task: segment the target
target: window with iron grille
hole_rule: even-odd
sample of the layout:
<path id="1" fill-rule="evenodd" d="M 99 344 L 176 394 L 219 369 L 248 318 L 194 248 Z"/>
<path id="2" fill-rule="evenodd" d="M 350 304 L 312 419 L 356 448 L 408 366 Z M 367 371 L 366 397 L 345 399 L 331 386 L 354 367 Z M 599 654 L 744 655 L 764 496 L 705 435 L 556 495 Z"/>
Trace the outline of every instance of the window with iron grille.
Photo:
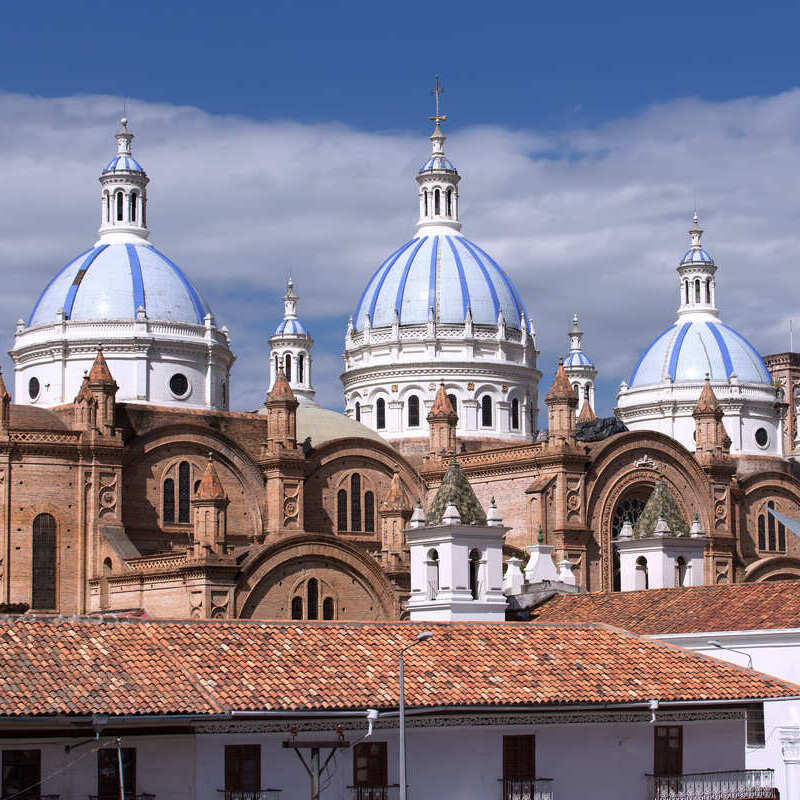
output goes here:
<path id="1" fill-rule="evenodd" d="M 41 787 L 41 751 L 37 749 L 29 750 L 2 750 L 2 794 L 4 798 L 13 797 L 17 800 L 35 800 L 40 797 Z"/>
<path id="2" fill-rule="evenodd" d="M 746 739 L 748 747 L 765 747 L 765 731 L 764 708 L 762 703 L 760 705 L 751 707 L 746 710 Z"/>
<path id="3" fill-rule="evenodd" d="M 225 745 L 225 790 L 229 792 L 260 791 L 261 787 L 261 746 L 257 744 L 250 745 Z"/>
<path id="4" fill-rule="evenodd" d="M 383 787 L 387 785 L 387 750 L 385 742 L 358 743 L 353 749 L 353 782 L 355 786 Z"/>
<path id="5" fill-rule="evenodd" d="M 117 748 L 102 748 L 97 751 L 98 778 L 97 787 L 98 800 L 117 800 L 120 796 L 120 773 L 119 752 Z M 123 784 L 126 797 L 133 797 L 136 792 L 136 748 L 121 748 Z"/>
<path id="6" fill-rule="evenodd" d="M 654 763 L 653 770 L 654 774 L 659 776 L 670 775 L 680 775 L 682 771 L 682 726 L 654 726 Z"/>
<path id="7" fill-rule="evenodd" d="M 503 780 L 530 781 L 535 780 L 535 735 L 513 735 L 503 737 Z"/>

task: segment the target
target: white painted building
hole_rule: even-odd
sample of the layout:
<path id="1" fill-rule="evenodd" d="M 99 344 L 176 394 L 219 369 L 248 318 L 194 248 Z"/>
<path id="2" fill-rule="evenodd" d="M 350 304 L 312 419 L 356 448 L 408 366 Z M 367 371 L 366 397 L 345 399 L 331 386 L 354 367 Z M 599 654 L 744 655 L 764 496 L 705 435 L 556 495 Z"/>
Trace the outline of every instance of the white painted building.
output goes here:
<path id="1" fill-rule="evenodd" d="M 226 327 L 219 328 L 209 307 L 176 264 L 148 241 L 150 233 L 147 223 L 147 175 L 132 153 L 132 136 L 123 117 L 121 130 L 116 135 L 118 151 L 101 172 L 101 221 L 98 242 L 65 265 L 45 287 L 26 322 L 18 320 L 11 356 L 15 366 L 15 402 L 49 407 L 72 401 L 79 391 L 84 373 L 90 369 L 100 344 L 119 389 L 117 401 L 203 408 L 228 409 L 230 396 L 229 373 L 234 360 Z"/>
<path id="2" fill-rule="evenodd" d="M 390 254 L 381 264 L 366 285 L 348 325 L 345 341 L 343 382 L 346 413 L 376 431 L 392 443 L 427 437 L 426 418 L 441 380 L 458 415 L 457 436 L 463 440 L 498 439 L 511 442 L 531 441 L 537 428 L 539 372 L 536 367 L 535 325 L 512 281 L 488 253 L 463 235 L 458 211 L 460 175 L 444 152 L 443 117 L 436 112 L 431 155 L 417 173 L 419 212 L 416 235 Z"/>
<path id="3" fill-rule="evenodd" d="M 759 353 L 744 337 L 722 322 L 717 305 L 716 278 L 717 265 L 701 244 L 702 232 L 695 213 L 694 223 L 689 232 L 691 245 L 679 263 L 679 308 L 676 322 L 656 337 L 637 362 L 628 381 L 621 384 L 617 397 L 617 414 L 630 430 L 654 430 L 669 435 L 691 451 L 695 449 L 693 411 L 707 375 L 724 412 L 723 424 L 730 439 L 732 454 L 782 455 L 783 447 L 777 390 Z"/>

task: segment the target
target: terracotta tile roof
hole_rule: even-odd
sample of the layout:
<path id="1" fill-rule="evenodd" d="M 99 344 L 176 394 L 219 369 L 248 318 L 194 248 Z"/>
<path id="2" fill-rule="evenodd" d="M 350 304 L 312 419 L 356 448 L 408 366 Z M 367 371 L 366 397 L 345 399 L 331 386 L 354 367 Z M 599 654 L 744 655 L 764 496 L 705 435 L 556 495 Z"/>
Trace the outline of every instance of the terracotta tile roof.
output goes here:
<path id="1" fill-rule="evenodd" d="M 446 392 L 444 383 L 440 383 L 430 412 L 427 417 L 428 421 L 439 418 L 450 419 L 456 420 L 457 416 L 454 410 L 451 402 Z"/>
<path id="2" fill-rule="evenodd" d="M 620 592 L 602 592 L 579 595 L 557 595 L 535 612 L 536 622 L 559 623 L 605 623 L 643 635 L 716 631 L 800 628 L 800 581 L 785 581 L 745 584 L 735 584 Z"/>
<path id="3" fill-rule="evenodd" d="M 596 415 L 591 406 L 588 397 L 586 397 L 581 410 L 577 418 L 577 423 L 592 422 L 597 419 Z"/>
<path id="4" fill-rule="evenodd" d="M 710 383 L 709 377 L 706 376 L 703 388 L 693 412 L 694 416 L 708 413 L 717 416 L 722 417 L 722 409 Z"/>
<path id="5" fill-rule="evenodd" d="M 46 430 L 50 431 L 69 430 L 69 427 L 62 418 L 49 409 L 26 405 L 11 404 L 9 409 L 10 415 L 10 429 L 15 430 Z"/>
<path id="6" fill-rule="evenodd" d="M 545 402 L 553 400 L 564 399 L 571 401 L 577 404 L 578 398 L 577 394 L 570 383 L 563 367 L 563 360 L 560 358 L 558 368 L 553 382 L 545 398 Z"/>
<path id="7" fill-rule="evenodd" d="M 209 453 L 207 464 L 202 478 L 195 494 L 195 499 L 200 500 L 225 500 L 227 497 Z"/>
<path id="8" fill-rule="evenodd" d="M 296 403 L 296 398 L 281 366 L 278 370 L 278 373 L 274 382 L 273 387 L 267 398 L 267 402 L 282 401 L 293 401 Z"/>
<path id="9" fill-rule="evenodd" d="M 409 707 L 464 706 L 540 706 L 645 702 L 655 697 L 662 701 L 733 700 L 800 696 L 800 687 L 729 664 L 601 625 L 552 625 L 520 623 L 338 623 L 112 620 L 20 616 L 0 618 L 0 716 L 39 715 L 189 713 L 200 715 L 242 710 L 274 711 L 396 708 L 398 649 L 424 630 L 433 630 L 433 639 L 406 652 L 406 696 Z"/>
<path id="10" fill-rule="evenodd" d="M 380 506 L 381 510 L 386 511 L 405 511 L 410 510 L 411 506 L 408 496 L 405 491 L 398 471 L 394 471 L 390 487 Z"/>
<path id="11" fill-rule="evenodd" d="M 5 384 L 2 373 L 2 371 L 0 368 L 0 397 L 8 396 L 10 399 L 10 394 L 7 390 Z"/>

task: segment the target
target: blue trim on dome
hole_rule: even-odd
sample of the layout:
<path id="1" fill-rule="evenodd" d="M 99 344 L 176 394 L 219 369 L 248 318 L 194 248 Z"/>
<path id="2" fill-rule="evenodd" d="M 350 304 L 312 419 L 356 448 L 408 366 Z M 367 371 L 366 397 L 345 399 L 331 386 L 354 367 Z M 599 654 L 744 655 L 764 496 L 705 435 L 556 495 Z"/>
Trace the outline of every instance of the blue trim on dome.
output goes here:
<path id="1" fill-rule="evenodd" d="M 439 235 L 433 237 L 432 244 L 429 279 L 428 302 L 428 308 L 436 308 L 436 266 L 438 250 Z"/>
<path id="2" fill-rule="evenodd" d="M 488 286 L 494 307 L 494 312 L 495 318 L 498 316 L 500 308 L 499 300 L 494 286 L 489 276 L 487 269 L 478 255 L 473 248 L 470 241 L 465 238 L 461 237 L 460 240 L 474 258 L 479 267 Z"/>
<path id="3" fill-rule="evenodd" d="M 523 303 L 517 292 L 515 287 L 506 274 L 489 254 L 484 251 L 481 247 L 471 241 L 470 244 L 482 254 L 492 265 L 496 269 L 503 279 L 515 303 L 518 317 L 521 326 L 521 319 L 523 312 L 527 320 L 528 315 Z"/>
<path id="4" fill-rule="evenodd" d="M 408 275 L 415 257 L 423 244 L 428 238 L 426 235 L 417 242 L 416 246 L 408 258 L 399 283 L 396 295 L 395 304 L 395 310 L 399 319 L 402 305 L 403 296 Z"/>
<path id="5" fill-rule="evenodd" d="M 444 170 L 457 171 L 452 162 L 447 158 L 443 156 L 432 156 L 420 167 L 419 172 L 439 170 Z"/>
<path id="6" fill-rule="evenodd" d="M 682 326 L 677 336 L 671 352 L 668 369 L 668 374 L 671 380 L 674 381 L 676 376 L 677 364 L 683 342 L 692 324 L 691 322 L 685 322 Z"/>
<path id="7" fill-rule="evenodd" d="M 71 316 L 76 295 L 81 282 L 87 271 L 98 255 L 106 249 L 109 245 L 103 245 L 92 250 L 82 263 L 68 291 L 64 306 L 65 315 L 68 320 Z"/>
<path id="8" fill-rule="evenodd" d="M 750 350 L 752 355 L 754 355 L 758 366 L 762 372 L 762 376 L 767 383 L 772 383 L 772 377 L 763 359 L 757 349 L 744 337 L 739 333 L 723 323 L 718 323 L 720 327 L 725 329 L 734 335 L 743 342 L 746 347 Z"/>
<path id="9" fill-rule="evenodd" d="M 712 256 L 704 249 L 696 250 L 689 248 L 681 259 L 681 264 L 692 263 L 714 263 Z"/>
<path id="10" fill-rule="evenodd" d="M 726 377 L 730 378 L 734 371 L 733 365 L 729 350 L 725 341 L 721 333 L 715 324 L 709 321 L 706 321 L 706 325 L 713 334 L 721 353 L 726 373 Z"/>
<path id="11" fill-rule="evenodd" d="M 143 172 L 144 171 L 140 164 L 131 156 L 117 155 L 112 158 L 101 171 L 104 173 L 120 170 Z"/>
<path id="12" fill-rule="evenodd" d="M 629 386 L 633 386 L 638 371 L 645 358 L 652 348 L 666 335 L 675 329 L 674 324 L 657 336 L 652 341 L 643 351 L 635 365 L 630 377 Z"/>
<path id="13" fill-rule="evenodd" d="M 180 268 L 169 258 L 152 245 L 145 245 L 154 252 L 168 264 L 179 278 L 189 295 L 197 315 L 198 323 L 203 325 L 205 313 L 210 313 L 197 293 Z M 139 273 L 141 279 L 141 269 Z"/>
<path id="14" fill-rule="evenodd" d="M 571 366 L 586 366 L 590 367 L 593 366 L 590 359 L 581 351 L 568 353 L 564 360 L 564 366 L 570 367 Z"/>
<path id="15" fill-rule="evenodd" d="M 45 295 L 53 284 L 69 267 L 73 265 L 75 261 L 89 254 L 95 248 L 89 248 L 75 258 L 73 258 L 61 269 L 57 273 L 48 283 L 43 290 L 37 300 L 29 317 L 28 324 L 29 328 L 31 326 L 33 319 Z"/>
<path id="16" fill-rule="evenodd" d="M 415 238 L 406 243 L 391 256 L 391 261 L 387 264 L 385 269 L 378 282 L 371 301 L 369 313 L 370 321 L 374 320 L 374 313 L 381 290 L 387 276 L 394 265 L 402 253 L 419 240 Z"/>
<path id="17" fill-rule="evenodd" d="M 297 319 L 282 319 L 274 331 L 272 336 L 293 335 L 307 336 L 308 332 L 303 323 Z"/>
<path id="18" fill-rule="evenodd" d="M 142 275 L 141 265 L 135 245 L 130 244 L 125 245 L 127 251 L 131 274 L 133 291 L 134 317 L 140 307 L 146 310 L 146 301 Z"/>
<path id="19" fill-rule="evenodd" d="M 390 254 L 372 275 L 360 297 L 353 319 L 354 325 L 358 327 L 358 320 L 365 297 L 370 287 L 379 273 L 386 268 L 386 271 L 380 280 L 379 289 L 382 284 L 388 271 L 403 251 L 413 244 L 416 239 L 412 239 Z M 372 320 L 376 300 L 378 292 L 376 291 L 373 295 L 371 306 L 371 311 L 369 312 L 370 320 Z"/>
<path id="20" fill-rule="evenodd" d="M 469 305 L 469 293 L 465 274 L 460 256 L 454 244 L 452 237 L 448 235 L 446 238 L 454 257 L 459 277 L 462 296 L 462 313 L 465 318 Z"/>

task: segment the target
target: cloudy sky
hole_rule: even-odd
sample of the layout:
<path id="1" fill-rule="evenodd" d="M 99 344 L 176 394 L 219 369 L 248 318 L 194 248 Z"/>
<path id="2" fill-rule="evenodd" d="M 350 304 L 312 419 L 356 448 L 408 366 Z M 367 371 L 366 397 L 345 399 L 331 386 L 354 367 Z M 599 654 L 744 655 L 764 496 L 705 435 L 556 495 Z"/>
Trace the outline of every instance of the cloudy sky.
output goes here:
<path id="1" fill-rule="evenodd" d="M 99 216 L 99 170 L 115 149 L 114 135 L 124 101 L 135 137 L 134 152 L 150 176 L 148 219 L 153 242 L 184 269 L 231 331 L 235 353 L 232 405 L 245 410 L 261 404 L 266 386 L 266 341 L 280 316 L 284 281 L 291 272 L 301 299 L 300 312 L 315 337 L 315 384 L 322 404 L 341 408 L 340 371 L 343 334 L 361 290 L 381 259 L 413 235 L 417 206 L 414 173 L 429 151 L 429 83 L 436 64 L 415 65 L 405 77 L 378 65 L 387 82 L 372 115 L 363 111 L 375 101 L 374 73 L 361 85 L 350 75 L 337 79 L 348 59 L 321 75 L 316 52 L 316 82 L 311 86 L 306 63 L 291 92 L 264 77 L 264 91 L 274 91 L 277 106 L 272 114 L 250 71 L 225 99 L 215 83 L 205 99 L 196 81 L 125 80 L 124 92 L 94 58 L 94 77 L 78 62 L 74 46 L 61 62 L 49 51 L 50 75 L 41 69 L 42 51 L 27 57 L 17 43 L 17 55 L 32 67 L 8 72 L 0 100 L 0 264 L 5 279 L 0 300 L 4 350 L 12 345 L 14 321 L 28 316 L 40 290 L 62 265 L 94 242 Z M 695 202 L 706 232 L 704 242 L 719 264 L 717 295 L 724 319 L 766 353 L 789 349 L 788 320 L 800 317 L 796 260 L 800 251 L 800 91 L 784 83 L 781 65 L 767 52 L 770 79 L 756 86 L 746 63 L 733 60 L 726 86 L 717 79 L 724 65 L 715 61 L 707 82 L 668 81 L 660 59 L 640 63 L 653 79 L 650 94 L 642 75 L 601 113 L 590 64 L 559 77 L 564 92 L 543 93 L 541 75 L 526 88 L 515 70 L 517 101 L 511 114 L 499 114 L 489 84 L 504 81 L 503 64 L 478 77 L 473 60 L 455 59 L 451 84 L 443 65 L 449 154 L 461 173 L 461 212 L 465 233 L 493 255 L 513 279 L 535 321 L 545 387 L 564 349 L 571 313 L 580 312 L 586 349 L 600 371 L 599 411 L 610 412 L 620 380 L 627 377 L 641 349 L 673 320 L 678 298 L 675 265 L 688 244 L 687 232 Z M 164 60 L 169 36 L 154 43 L 148 64 Z M 552 108 L 552 113 L 521 113 L 526 104 Z M 176 75 L 186 70 L 185 60 L 173 54 Z M 23 37 L 34 33 L 14 19 Z M 211 63 L 223 56 L 207 49 Z M 292 39 L 272 32 L 274 42 Z"/>

